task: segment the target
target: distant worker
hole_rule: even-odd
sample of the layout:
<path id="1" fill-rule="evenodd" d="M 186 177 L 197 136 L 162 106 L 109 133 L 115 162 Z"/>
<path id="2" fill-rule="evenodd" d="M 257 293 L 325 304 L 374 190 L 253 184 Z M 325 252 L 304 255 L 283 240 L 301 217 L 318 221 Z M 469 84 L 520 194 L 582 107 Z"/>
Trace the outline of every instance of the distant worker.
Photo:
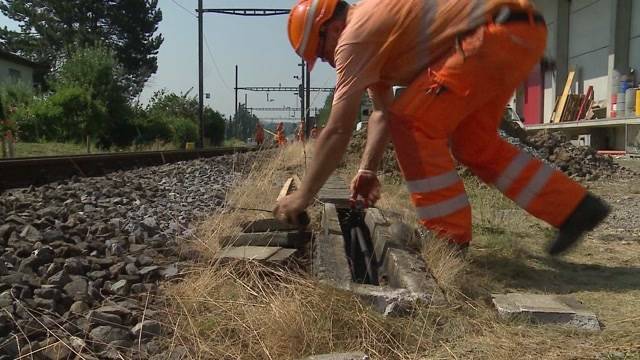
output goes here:
<path id="1" fill-rule="evenodd" d="M 284 129 L 284 124 L 285 123 L 281 122 L 277 125 L 276 132 L 276 137 L 275 141 L 278 146 L 285 146 L 287 143 L 287 141 Z"/>
<path id="2" fill-rule="evenodd" d="M 315 195 L 338 165 L 350 140 L 364 91 L 368 89 L 375 108 L 368 124 L 367 142 L 358 172 L 351 184 L 352 196 L 373 204 L 380 198 L 380 185 L 376 173 L 388 141 L 393 140 L 397 157 L 421 223 L 439 237 L 461 250 L 467 247 L 472 239 L 472 220 L 470 203 L 452 157 L 468 167 L 485 182 L 491 184 L 528 212 L 559 229 L 547 250 L 552 256 L 564 252 L 605 219 L 611 210 L 602 200 L 589 193 L 583 186 L 500 138 L 497 128 L 506 103 L 542 57 L 546 47 L 547 30 L 544 19 L 528 0 L 363 0 L 354 5 L 338 0 L 299 0 L 290 13 L 288 28 L 289 39 L 295 51 L 307 61 L 311 70 L 318 56 L 338 70 L 332 109 L 326 128 L 318 138 L 313 158 L 300 189 L 280 201 L 274 211 L 276 218 L 294 223 L 301 212 L 312 203 Z M 391 86 L 409 86 L 395 99 Z"/>
<path id="3" fill-rule="evenodd" d="M 2 104 L 5 102 L 0 100 L 0 144 L 2 148 L 2 158 L 11 158 L 15 157 L 15 146 L 16 140 L 15 136 L 16 130 L 16 123 L 9 119 L 9 116 L 15 112 L 15 107 L 6 108 L 6 105 Z"/>
<path id="4" fill-rule="evenodd" d="M 256 126 L 255 140 L 257 145 L 260 146 L 262 146 L 264 142 L 265 136 L 265 134 L 263 126 L 262 126 L 259 121 Z"/>
<path id="5" fill-rule="evenodd" d="M 297 128 L 296 135 L 296 140 L 300 142 L 303 142 L 305 139 L 304 128 L 305 130 L 305 122 L 303 121 L 301 121 L 298 126 Z"/>
<path id="6" fill-rule="evenodd" d="M 314 125 L 310 133 L 310 138 L 313 139 L 317 139 L 318 135 L 318 130 L 317 125 Z"/>

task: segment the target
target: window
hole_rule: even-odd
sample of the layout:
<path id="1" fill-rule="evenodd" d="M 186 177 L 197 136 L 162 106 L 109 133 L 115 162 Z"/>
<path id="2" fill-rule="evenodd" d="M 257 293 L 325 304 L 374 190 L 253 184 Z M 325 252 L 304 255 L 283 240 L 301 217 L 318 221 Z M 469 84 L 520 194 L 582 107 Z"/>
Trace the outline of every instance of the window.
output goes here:
<path id="1" fill-rule="evenodd" d="M 9 78 L 14 82 L 18 82 L 22 80 L 21 72 L 20 71 L 15 69 L 9 68 Z"/>

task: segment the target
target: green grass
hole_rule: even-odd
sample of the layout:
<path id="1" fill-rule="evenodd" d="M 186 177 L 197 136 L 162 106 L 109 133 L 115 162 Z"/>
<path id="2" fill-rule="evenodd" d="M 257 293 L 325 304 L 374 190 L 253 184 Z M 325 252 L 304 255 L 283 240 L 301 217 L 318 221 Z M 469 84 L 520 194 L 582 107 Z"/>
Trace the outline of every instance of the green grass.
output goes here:
<path id="1" fill-rule="evenodd" d="M 228 139 L 230 140 L 225 140 L 223 144 L 224 147 L 229 147 L 244 146 L 248 145 L 246 143 L 238 139 Z"/>
<path id="2" fill-rule="evenodd" d="M 86 154 L 86 146 L 81 144 L 65 143 L 26 143 L 18 142 L 16 145 L 16 157 L 30 157 L 53 156 L 65 155 Z"/>
<path id="3" fill-rule="evenodd" d="M 87 154 L 86 145 L 82 144 L 46 142 L 40 143 L 30 143 L 18 142 L 16 144 L 15 157 L 19 158 L 28 157 L 56 156 L 71 155 L 83 155 Z M 92 145 L 91 148 L 91 154 L 108 153 L 125 151 L 129 152 L 146 151 L 175 150 L 175 146 L 171 144 L 159 143 L 155 143 L 137 147 L 131 146 L 126 148 L 106 150 L 99 149 Z"/>

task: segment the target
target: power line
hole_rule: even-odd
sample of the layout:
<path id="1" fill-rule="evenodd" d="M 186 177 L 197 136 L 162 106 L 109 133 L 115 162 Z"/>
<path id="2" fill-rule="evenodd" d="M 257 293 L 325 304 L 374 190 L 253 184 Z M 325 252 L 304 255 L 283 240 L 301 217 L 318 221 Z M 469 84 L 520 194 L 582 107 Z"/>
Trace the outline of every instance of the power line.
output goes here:
<path id="1" fill-rule="evenodd" d="M 195 17 L 195 13 L 193 13 L 193 12 L 182 5 L 175 0 L 171 0 L 171 1 L 185 11 L 190 14 L 190 15 Z"/>
<path id="2" fill-rule="evenodd" d="M 210 56 L 217 73 L 219 78 L 227 89 L 227 90 L 231 91 L 231 90 L 230 86 L 226 83 L 216 62 L 211 49 L 208 42 L 206 35 L 203 35 L 204 41 L 208 51 L 209 55 Z"/>

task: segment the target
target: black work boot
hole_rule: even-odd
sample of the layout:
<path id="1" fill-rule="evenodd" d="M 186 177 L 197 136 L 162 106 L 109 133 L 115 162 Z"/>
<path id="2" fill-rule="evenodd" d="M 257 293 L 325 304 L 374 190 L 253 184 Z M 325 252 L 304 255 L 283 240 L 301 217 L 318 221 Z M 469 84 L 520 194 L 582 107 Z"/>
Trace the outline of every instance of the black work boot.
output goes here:
<path id="1" fill-rule="evenodd" d="M 586 196 L 560 228 L 555 238 L 551 243 L 548 249 L 549 254 L 553 256 L 558 255 L 566 251 L 577 243 L 582 238 L 585 233 L 592 230 L 604 220 L 610 214 L 610 207 L 604 201 L 588 192 Z"/>

